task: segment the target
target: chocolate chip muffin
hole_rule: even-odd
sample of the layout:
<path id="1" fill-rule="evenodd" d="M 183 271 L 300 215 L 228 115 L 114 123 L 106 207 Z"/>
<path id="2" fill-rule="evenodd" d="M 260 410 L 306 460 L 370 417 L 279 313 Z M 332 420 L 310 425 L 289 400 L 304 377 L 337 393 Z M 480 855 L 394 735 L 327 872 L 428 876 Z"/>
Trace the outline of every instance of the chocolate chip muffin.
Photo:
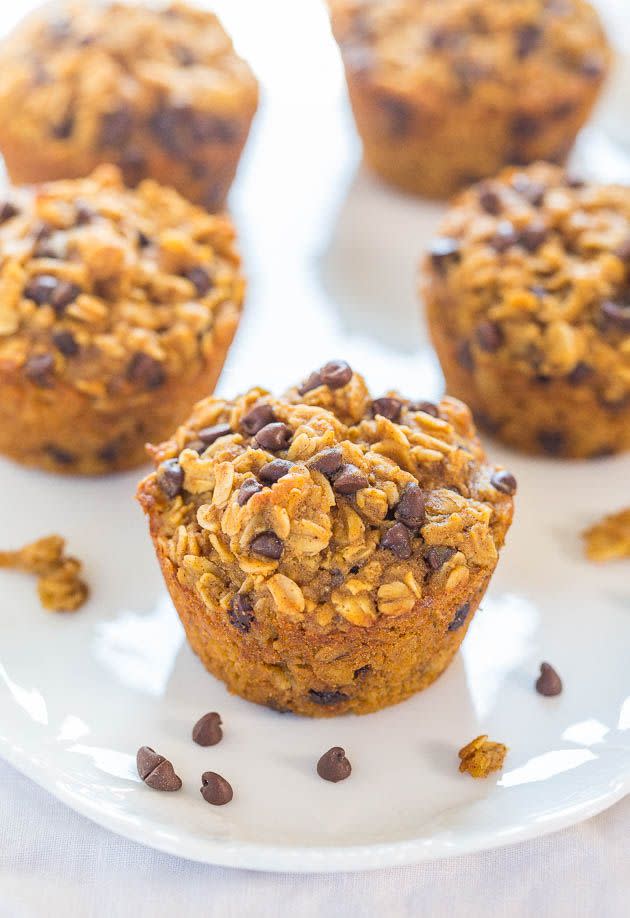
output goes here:
<path id="1" fill-rule="evenodd" d="M 393 392 L 372 400 L 363 379 L 342 361 L 332 361 L 279 399 L 257 388 L 232 401 L 209 398 L 201 401 L 171 439 L 152 449 L 156 470 L 141 483 L 138 492 L 167 584 L 191 644 L 207 668 L 237 694 L 257 703 L 310 716 L 370 712 L 400 701 L 430 684 L 445 669 L 460 645 L 490 579 L 511 520 L 516 482 L 510 473 L 489 464 L 476 437 L 468 408 L 450 397 L 438 404 L 413 402 Z"/>
<path id="2" fill-rule="evenodd" d="M 32 14 L 5 39 L 0 50 L 0 65 L 3 77 L 0 87 L 0 146 L 12 179 L 19 184 L 85 176 L 101 163 L 119 164 L 129 186 L 147 177 L 172 186 L 189 199 L 215 211 L 222 206 L 231 183 L 257 107 L 258 85 L 248 65 L 235 53 L 231 41 L 214 14 L 177 3 L 159 7 L 93 0 L 69 0 L 60 4 L 49 4 Z"/>
<path id="3" fill-rule="evenodd" d="M 467 398 L 480 424 L 506 442 L 527 452 L 570 457 L 598 456 L 630 448 L 630 188 L 580 183 L 555 166 L 537 164 L 526 170 L 512 169 L 463 193 L 448 213 L 426 259 L 425 293 L 430 326 L 450 394 Z"/>
<path id="4" fill-rule="evenodd" d="M 581 0 L 370 0 L 330 0 L 333 30 L 341 49 L 352 104 L 367 163 L 386 180 L 409 191 L 436 197 L 446 196 L 470 182 L 496 173 L 506 164 L 526 164 L 539 159 L 563 162 L 594 103 L 608 68 L 609 50 L 597 17 L 590 4 Z"/>
<path id="5" fill-rule="evenodd" d="M 166 436 L 189 412 L 191 403 L 214 387 L 238 322 L 244 287 L 231 223 L 225 216 L 214 216 L 182 199 L 176 192 L 147 179 L 134 191 L 125 188 L 116 166 L 100 166 L 91 177 L 11 190 L 0 206 L 0 452 L 20 462 L 58 472 L 95 474 L 139 465 L 146 457 L 144 443 Z"/>

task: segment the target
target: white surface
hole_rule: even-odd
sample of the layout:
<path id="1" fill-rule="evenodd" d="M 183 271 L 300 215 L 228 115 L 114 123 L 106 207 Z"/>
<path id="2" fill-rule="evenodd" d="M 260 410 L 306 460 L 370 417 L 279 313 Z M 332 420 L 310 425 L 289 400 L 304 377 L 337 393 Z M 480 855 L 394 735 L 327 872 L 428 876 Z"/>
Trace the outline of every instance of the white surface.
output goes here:
<path id="1" fill-rule="evenodd" d="M 76 809 L 124 835 L 184 856 L 224 864 L 293 871 L 377 867 L 466 852 L 543 834 L 595 813 L 622 796 L 630 785 L 629 593 L 627 564 L 598 569 L 582 561 L 577 533 L 584 525 L 627 500 L 629 457 L 573 465 L 524 459 L 493 447 L 493 454 L 511 466 L 520 481 L 517 519 L 499 570 L 459 659 L 435 686 L 405 704 L 369 717 L 315 722 L 275 714 L 228 696 L 192 656 L 162 585 L 140 512 L 132 501 L 136 474 L 102 481 L 65 481 L 0 464 L 3 499 L 0 545 L 16 545 L 51 531 L 61 531 L 85 560 L 94 597 L 76 617 L 47 616 L 38 608 L 32 581 L 3 573 L 3 635 L 0 647 L 0 753 Z M 357 169 L 358 154 L 350 126 L 336 54 L 317 3 L 278 1 L 269 4 L 219 3 L 266 85 L 266 101 L 232 202 L 251 282 L 247 316 L 221 382 L 221 392 L 233 393 L 255 382 L 282 389 L 331 356 L 343 356 L 367 376 L 375 394 L 393 385 L 419 398 L 438 394 L 441 381 L 415 306 L 415 266 L 440 210 L 389 192 Z M 478 783 L 457 773 L 457 748 L 482 731 L 509 744 L 511 752 L 500 778 Z M 143 786 L 134 771 L 134 751 L 145 742 L 172 759 L 186 786 L 176 795 L 159 795 Z M 332 744 L 345 745 L 355 769 L 351 780 L 334 787 L 314 776 L 316 758 Z M 199 775 L 208 768 L 223 773 L 235 786 L 235 801 L 223 809 L 208 807 L 199 796 Z M 225 722 L 225 741 L 213 750 L 200 750 L 188 737 L 199 714 L 219 709 Z M 560 699 L 542 699 L 532 689 L 540 660 L 556 664 L 567 687 Z M 269 45 L 259 39 L 282 14 L 283 35 L 296 34 L 295 43 Z M 596 135 L 582 146 L 589 169 L 608 166 Z"/>

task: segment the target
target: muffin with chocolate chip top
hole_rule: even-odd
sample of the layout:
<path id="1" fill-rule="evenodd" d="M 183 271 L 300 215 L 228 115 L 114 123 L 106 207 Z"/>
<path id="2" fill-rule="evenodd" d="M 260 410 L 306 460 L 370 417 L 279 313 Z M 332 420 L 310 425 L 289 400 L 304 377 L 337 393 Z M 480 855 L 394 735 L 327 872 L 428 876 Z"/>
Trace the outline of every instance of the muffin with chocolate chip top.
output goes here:
<path id="1" fill-rule="evenodd" d="M 411 401 L 393 392 L 372 400 L 363 379 L 342 361 L 331 361 L 279 398 L 257 388 L 234 400 L 207 398 L 196 405 L 190 417 L 169 440 L 152 449 L 156 470 L 139 485 L 138 498 L 144 509 L 164 577 L 191 644 L 207 668 L 243 698 L 280 710 L 321 717 L 349 712 L 366 713 L 400 701 L 430 684 L 445 669 L 460 645 L 492 575 L 512 516 L 516 481 L 510 473 L 489 463 L 476 437 L 468 408 L 450 397 L 437 404 Z"/>
<path id="2" fill-rule="evenodd" d="M 605 455 L 630 448 L 630 188 L 582 183 L 555 166 L 536 164 L 526 170 L 512 169 L 463 193 L 448 212 L 425 261 L 425 294 L 431 331 L 451 395 L 466 398 L 480 424 L 508 444 L 530 453 L 583 458 Z"/>
<path id="3" fill-rule="evenodd" d="M 258 84 L 248 65 L 235 53 L 231 40 L 214 14 L 178 2 L 153 7 L 106 0 L 67 0 L 59 4 L 48 4 L 27 17 L 2 43 L 0 58 L 3 79 L 0 88 L 0 147 L 12 179 L 19 184 L 87 176 L 99 163 L 117 163 L 130 186 L 147 177 L 175 187 L 183 196 L 214 211 L 222 207 L 233 178 L 258 104 Z"/>
<path id="4" fill-rule="evenodd" d="M 388 181 L 408 191 L 441 198 L 476 180 L 494 174 L 507 164 L 526 164 L 541 158 L 562 163 L 595 102 L 609 66 L 609 50 L 596 13 L 586 0 L 350 0 L 329 0 L 334 33 L 341 50 L 354 114 L 368 165 Z"/>
<path id="5" fill-rule="evenodd" d="M 190 405 L 215 385 L 239 319 L 244 287 L 231 221 L 191 205 L 174 191 L 147 180 L 135 190 L 126 189 L 116 166 L 101 166 L 88 178 L 10 190 L 0 208 L 0 452 L 20 462 L 58 472 L 94 474 L 137 466 L 146 459 L 145 442 L 165 437 L 190 411 Z"/>

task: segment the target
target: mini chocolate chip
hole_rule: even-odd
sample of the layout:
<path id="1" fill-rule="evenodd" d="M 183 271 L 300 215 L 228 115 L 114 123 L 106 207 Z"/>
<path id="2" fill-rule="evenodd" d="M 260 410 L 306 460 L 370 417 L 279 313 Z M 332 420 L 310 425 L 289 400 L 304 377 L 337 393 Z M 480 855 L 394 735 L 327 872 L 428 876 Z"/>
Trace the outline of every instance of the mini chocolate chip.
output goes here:
<path id="1" fill-rule="evenodd" d="M 223 734 L 221 726 L 222 722 L 219 714 L 215 712 L 211 712 L 205 714 L 197 721 L 192 730 L 192 738 L 194 742 L 201 746 L 206 747 L 213 746 L 217 744 L 222 740 Z"/>
<path id="2" fill-rule="evenodd" d="M 230 802 L 233 798 L 233 789 L 227 780 L 217 773 L 208 771 L 202 774 L 202 786 L 200 789 L 201 794 L 207 803 L 217 806 L 221 806 Z"/>
<path id="3" fill-rule="evenodd" d="M 316 704 L 323 706 L 329 706 L 338 704 L 348 700 L 348 695 L 338 690 L 325 690 L 321 691 L 313 690 L 309 690 L 309 699 Z"/>
<path id="4" fill-rule="evenodd" d="M 482 186 L 479 191 L 479 202 L 482 209 L 491 215 L 496 216 L 501 212 L 502 208 L 501 198 L 497 192 L 488 186 Z"/>
<path id="5" fill-rule="evenodd" d="M 381 397 L 373 401 L 372 406 L 373 415 L 380 415 L 395 423 L 399 420 L 403 404 L 401 400 L 393 397 Z"/>
<path id="6" fill-rule="evenodd" d="M 56 287 L 49 301 L 58 316 L 63 314 L 68 305 L 73 302 L 82 291 L 78 285 L 64 280 L 59 280 Z"/>
<path id="7" fill-rule="evenodd" d="M 258 474 L 260 479 L 266 484 L 274 484 L 289 473 L 295 464 L 285 459 L 275 459 L 261 467 Z"/>
<path id="8" fill-rule="evenodd" d="M 540 694 L 544 696 L 550 697 L 559 695 L 562 691 L 562 682 L 558 674 L 550 664 L 543 662 L 540 667 L 540 675 L 535 684 L 536 691 Z"/>
<path id="9" fill-rule="evenodd" d="M 172 763 L 154 751 L 151 747 L 143 746 L 137 752 L 136 761 L 138 773 L 145 784 L 155 790 L 169 792 L 178 791 L 182 786 L 182 780 L 175 774 Z"/>
<path id="10" fill-rule="evenodd" d="M 304 395 L 323 384 L 320 372 L 314 370 L 299 388 L 298 391 L 300 395 Z"/>
<path id="11" fill-rule="evenodd" d="M 516 115 L 512 120 L 511 129 L 513 136 L 521 140 L 525 140 L 530 139 L 538 135 L 541 129 L 541 123 L 540 119 L 527 113 L 521 112 Z"/>
<path id="12" fill-rule="evenodd" d="M 585 362 L 579 361 L 572 371 L 568 374 L 566 378 L 570 385 L 575 386 L 579 385 L 591 378 L 594 374 L 593 368 Z"/>
<path id="13" fill-rule="evenodd" d="M 490 244 L 495 251 L 500 254 L 504 253 L 511 247 L 519 243 L 519 235 L 510 221 L 501 221 L 498 226 L 494 235 L 490 240 Z"/>
<path id="14" fill-rule="evenodd" d="M 226 423 L 216 424 L 202 429 L 198 431 L 197 436 L 206 447 L 211 445 L 217 440 L 232 433 L 230 425 Z"/>
<path id="15" fill-rule="evenodd" d="M 199 297 L 203 297 L 209 292 L 213 285 L 211 278 L 207 271 L 203 268 L 198 266 L 190 269 L 184 273 L 184 276 L 192 283 L 195 288 L 196 292 Z"/>
<path id="16" fill-rule="evenodd" d="M 250 543 L 249 549 L 254 553 L 273 560 L 280 560 L 284 549 L 284 543 L 273 531 L 266 531 L 257 535 Z"/>
<path id="17" fill-rule="evenodd" d="M 548 228 L 541 223 L 531 223 L 521 231 L 518 242 L 522 246 L 529 252 L 533 253 L 544 244 L 548 236 Z"/>
<path id="18" fill-rule="evenodd" d="M 498 324 L 489 320 L 483 320 L 475 327 L 475 339 L 480 349 L 489 353 L 494 353 L 500 348 L 504 340 L 503 332 Z"/>
<path id="19" fill-rule="evenodd" d="M 456 347 L 456 359 L 460 366 L 465 370 L 469 372 L 473 372 L 475 367 L 474 359 L 469 341 L 463 341 Z"/>
<path id="20" fill-rule="evenodd" d="M 104 113 L 101 118 L 99 138 L 99 142 L 101 146 L 121 148 L 125 146 L 130 139 L 133 128 L 133 116 L 129 108 L 125 107 L 121 107 L 113 111 Z"/>
<path id="21" fill-rule="evenodd" d="M 504 469 L 496 471 L 491 478 L 491 483 L 495 489 L 503 493 L 511 496 L 515 494 L 517 489 L 517 481 L 513 474 Z"/>
<path id="22" fill-rule="evenodd" d="M 72 453 L 54 444 L 47 444 L 45 448 L 46 453 L 58 464 L 64 466 L 71 466 L 76 460 L 76 456 Z"/>
<path id="23" fill-rule="evenodd" d="M 412 544 L 411 535 L 408 528 L 401 522 L 397 522 L 384 534 L 380 541 L 379 548 L 391 550 L 394 555 L 402 560 L 406 560 L 410 558 L 412 553 Z"/>
<path id="24" fill-rule="evenodd" d="M 349 777 L 352 769 L 350 763 L 345 754 L 345 750 L 340 747 L 333 747 L 322 755 L 317 764 L 317 773 L 323 779 L 330 782 L 336 783 Z"/>
<path id="25" fill-rule="evenodd" d="M 242 633 L 248 633 L 254 620 L 253 607 L 253 603 L 249 594 L 243 593 L 237 593 L 234 597 L 228 612 L 228 618 L 230 622 L 236 629 Z"/>
<path id="26" fill-rule="evenodd" d="M 613 326 L 625 332 L 630 331 L 630 301 L 625 301 L 619 302 L 608 300 L 601 303 L 600 312 L 607 326 Z"/>
<path id="27" fill-rule="evenodd" d="M 289 426 L 281 422 L 273 422 L 264 426 L 256 433 L 255 438 L 256 444 L 263 449 L 272 452 L 276 452 L 287 448 L 291 441 L 292 437 L 292 432 Z"/>
<path id="28" fill-rule="evenodd" d="M 411 402 L 407 407 L 407 411 L 421 411 L 435 418 L 439 418 L 439 411 L 438 407 L 435 403 L 427 401 Z"/>
<path id="29" fill-rule="evenodd" d="M 327 362 L 319 371 L 322 383 L 332 390 L 336 390 L 344 387 L 351 381 L 353 374 L 352 370 L 346 362 L 341 360 Z"/>
<path id="30" fill-rule="evenodd" d="M 431 546 L 426 554 L 425 559 L 429 567 L 433 571 L 439 571 L 456 553 L 458 549 L 448 546 Z"/>
<path id="31" fill-rule="evenodd" d="M 566 437 L 561 431 L 549 430 L 543 430 L 538 433 L 538 440 L 540 445 L 545 452 L 550 455 L 555 456 L 563 453 L 566 447 Z"/>
<path id="32" fill-rule="evenodd" d="M 263 490 L 262 485 L 254 478 L 247 478 L 241 486 L 238 492 L 237 502 L 239 506 L 244 506 L 254 494 L 258 493 Z"/>
<path id="33" fill-rule="evenodd" d="M 397 520 L 414 529 L 422 526 L 425 521 L 425 515 L 426 495 L 417 483 L 412 483 L 407 485 L 395 510 L 395 516 Z"/>
<path id="34" fill-rule="evenodd" d="M 54 359 L 52 355 L 48 353 L 40 353 L 29 356 L 24 366 L 24 373 L 33 383 L 41 388 L 49 388 L 52 384 L 51 375 L 54 369 Z"/>
<path id="35" fill-rule="evenodd" d="M 37 275 L 31 278 L 24 288 L 23 294 L 25 298 L 33 300 L 39 306 L 50 303 L 58 284 L 58 279 L 51 275 Z"/>
<path id="36" fill-rule="evenodd" d="M 437 237 L 431 243 L 429 249 L 429 254 L 433 267 L 440 273 L 445 273 L 450 264 L 457 262 L 460 258 L 460 244 L 458 240 L 451 237 Z"/>
<path id="37" fill-rule="evenodd" d="M 346 463 L 341 466 L 333 481 L 333 487 L 336 492 L 343 495 L 350 495 L 354 494 L 358 491 L 369 486 L 369 481 L 366 475 L 352 463 Z"/>
<path id="38" fill-rule="evenodd" d="M 18 214 L 19 212 L 18 208 L 10 201 L 4 201 L 0 206 L 0 225 Z"/>
<path id="39" fill-rule="evenodd" d="M 184 481 L 184 472 L 177 458 L 171 458 L 162 462 L 158 468 L 156 475 L 157 483 L 161 490 L 167 498 L 172 499 L 176 497 L 182 490 Z"/>
<path id="40" fill-rule="evenodd" d="M 127 379 L 131 382 L 140 386 L 148 390 L 152 390 L 158 388 L 163 385 L 166 379 L 166 374 L 163 366 L 158 360 L 143 352 L 135 352 L 128 365 L 127 372 Z"/>
<path id="41" fill-rule="evenodd" d="M 253 436 L 264 427 L 275 421 L 275 416 L 273 408 L 269 405 L 265 404 L 261 404 L 255 406 L 246 414 L 241 419 L 240 424 L 242 428 L 248 435 Z"/>
<path id="42" fill-rule="evenodd" d="M 538 46 L 542 36 L 542 32 L 539 26 L 532 24 L 525 24 L 518 29 L 516 33 L 516 53 L 518 58 L 523 59 L 533 52 Z"/>
<path id="43" fill-rule="evenodd" d="M 64 356 L 69 357 L 75 356 L 79 351 L 79 347 L 73 334 L 70 331 L 63 330 L 53 332 L 52 339 L 55 346 Z"/>
<path id="44" fill-rule="evenodd" d="M 451 632 L 459 630 L 465 623 L 470 611 L 470 603 L 464 603 L 457 611 L 453 619 L 448 627 L 448 631 Z"/>
<path id="45" fill-rule="evenodd" d="M 327 477 L 331 477 L 337 473 L 341 467 L 343 462 L 343 456 L 341 448 L 337 446 L 328 448 L 315 455 L 308 463 L 308 467 L 316 470 Z"/>

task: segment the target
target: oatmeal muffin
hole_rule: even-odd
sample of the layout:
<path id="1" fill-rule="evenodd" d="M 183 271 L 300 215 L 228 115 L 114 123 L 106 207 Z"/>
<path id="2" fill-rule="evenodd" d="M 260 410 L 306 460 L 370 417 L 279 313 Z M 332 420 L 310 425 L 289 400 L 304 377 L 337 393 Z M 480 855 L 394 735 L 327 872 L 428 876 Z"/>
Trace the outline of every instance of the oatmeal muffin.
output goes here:
<path id="1" fill-rule="evenodd" d="M 476 437 L 468 408 L 450 397 L 438 404 L 411 401 L 392 392 L 372 400 L 363 379 L 341 361 L 333 361 L 309 376 L 304 383 L 279 399 L 258 388 L 232 401 L 209 398 L 199 402 L 172 439 L 152 449 L 156 470 L 140 484 L 138 498 L 149 519 L 151 533 L 167 584 L 192 646 L 206 667 L 236 693 L 259 704 L 312 716 L 370 712 L 400 701 L 430 684 L 445 669 L 460 645 L 490 579 L 511 520 L 516 482 L 510 473 L 489 464 Z"/>
<path id="2" fill-rule="evenodd" d="M 19 184 L 86 176 L 100 163 L 117 163 L 130 186 L 147 177 L 172 186 L 189 199 L 214 211 L 222 206 L 230 186 L 257 107 L 259 87 L 248 65 L 237 56 L 216 15 L 178 3 L 153 7 L 102 0 L 69 0 L 60 4 L 47 5 L 30 15 L 5 39 L 0 50 L 0 146 L 12 179 Z"/>
<path id="3" fill-rule="evenodd" d="M 116 166 L 100 166 L 89 179 L 63 181 L 10 191 L 0 203 L 0 452 L 20 462 L 60 472 L 93 474 L 132 467 L 145 461 L 144 443 L 165 437 L 188 414 L 191 404 L 214 387 L 238 322 L 244 287 L 231 223 L 225 216 L 214 216 L 182 199 L 176 192 L 147 179 L 135 191 L 126 189 Z"/>
<path id="4" fill-rule="evenodd" d="M 630 189 L 626 187 L 583 184 L 555 166 L 536 163 L 525 171 L 512 169 L 463 193 L 449 211 L 427 257 L 425 294 L 431 331 L 451 395 L 465 397 L 480 424 L 509 444 L 530 453 L 572 457 L 596 457 L 630 448 Z"/>
<path id="5" fill-rule="evenodd" d="M 609 50 L 595 11 L 585 0 L 352 0 L 330 0 L 333 30 L 341 49 L 352 104 L 367 163 L 390 182 L 414 193 L 442 197 L 473 181 L 496 173 L 506 164 L 526 164 L 541 158 L 562 163 L 594 104 L 608 68 Z"/>

